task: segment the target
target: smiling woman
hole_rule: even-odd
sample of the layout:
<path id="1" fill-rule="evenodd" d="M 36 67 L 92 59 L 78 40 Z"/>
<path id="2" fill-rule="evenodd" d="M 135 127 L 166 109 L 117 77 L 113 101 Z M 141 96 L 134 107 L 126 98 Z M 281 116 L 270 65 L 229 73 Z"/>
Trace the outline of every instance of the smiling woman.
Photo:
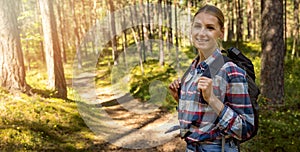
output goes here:
<path id="1" fill-rule="evenodd" d="M 233 152 L 238 151 L 238 145 L 239 141 L 250 137 L 254 129 L 253 111 L 248 92 L 248 88 L 246 78 L 246 72 L 242 69 L 232 62 L 228 62 L 224 63 L 220 48 L 220 39 L 223 38 L 224 28 L 224 18 L 223 14 L 217 7 L 210 5 L 206 5 L 200 8 L 194 17 L 191 32 L 193 43 L 198 51 L 198 54 L 182 78 L 174 81 L 169 85 L 170 92 L 178 102 L 178 117 L 180 125 L 180 133 L 182 138 L 186 140 L 187 146 L 186 151 L 229 151 Z M 216 67 L 222 67 L 215 73 L 211 73 Z"/>

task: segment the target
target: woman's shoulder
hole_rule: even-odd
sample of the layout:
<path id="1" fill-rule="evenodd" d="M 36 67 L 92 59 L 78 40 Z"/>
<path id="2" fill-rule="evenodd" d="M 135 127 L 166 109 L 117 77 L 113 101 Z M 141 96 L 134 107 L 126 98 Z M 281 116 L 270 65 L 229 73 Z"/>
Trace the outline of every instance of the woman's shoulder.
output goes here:
<path id="1" fill-rule="evenodd" d="M 230 61 L 228 62 L 226 62 L 222 67 L 220 71 L 221 72 L 225 73 L 229 78 L 238 77 L 245 77 L 246 73 L 246 71 L 240 67 L 235 64 L 234 62 Z"/>

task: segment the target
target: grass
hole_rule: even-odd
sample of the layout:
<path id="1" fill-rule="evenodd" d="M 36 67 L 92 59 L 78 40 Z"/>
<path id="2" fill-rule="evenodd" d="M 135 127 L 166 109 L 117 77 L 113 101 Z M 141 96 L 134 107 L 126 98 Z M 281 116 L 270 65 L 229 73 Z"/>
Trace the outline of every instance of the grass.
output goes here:
<path id="1" fill-rule="evenodd" d="M 177 104 L 176 103 L 171 96 L 167 95 L 168 90 L 167 90 L 169 83 L 175 79 L 176 79 L 176 72 L 174 68 L 168 64 L 166 64 L 162 66 L 159 65 L 157 60 L 149 60 L 144 65 L 144 73 L 142 73 L 140 67 L 138 66 L 132 69 L 130 73 L 131 80 L 130 80 L 129 84 L 130 88 L 130 92 L 133 96 L 133 97 L 141 99 L 141 101 L 145 102 L 151 100 L 151 102 L 154 98 L 158 97 L 160 98 L 153 102 L 156 102 L 162 105 L 161 108 L 167 109 L 169 110 L 173 109 L 174 110 Z M 164 93 L 166 94 L 161 94 Z"/>
<path id="2" fill-rule="evenodd" d="M 258 135 L 249 141 L 241 145 L 241 152 L 263 151 L 267 152 L 272 151 L 299 151 L 300 138 L 300 111 L 299 113 L 300 105 L 299 97 L 300 91 L 300 72 L 300 59 L 296 59 L 294 60 L 286 60 L 285 63 L 285 91 L 284 104 L 279 106 L 269 105 L 262 97 L 259 101 L 260 107 L 259 130 Z M 260 50 L 259 46 L 255 43 L 245 43 L 245 42 L 238 47 L 243 51 L 243 53 L 251 59 L 254 65 L 257 78 L 256 82 L 259 86 L 260 80 Z M 229 43 L 228 46 L 233 45 Z"/>
<path id="3" fill-rule="evenodd" d="M 60 151 L 78 151 L 87 149 L 93 145 L 93 141 L 96 141 L 93 134 L 84 123 L 78 112 L 76 102 L 70 100 L 66 101 L 61 99 L 51 97 L 51 93 L 51 91 L 45 91 L 50 97 L 45 98 L 44 95 L 37 94 L 30 96 L 21 93 L 17 94 L 11 94 L 2 88 L 0 91 L 0 124 L 1 128 L 0 133 L 0 140 L 1 138 L 0 147 L 1 151 L 28 151 L 26 150 L 43 151 L 51 150 Z M 42 90 L 44 89 L 44 85 L 39 85 L 32 83 L 31 85 Z M 72 97 L 74 92 L 69 89 L 69 97 Z M 37 75 L 31 79 L 37 78 L 41 75 Z M 28 82 L 35 82 L 29 79 Z"/>
<path id="4" fill-rule="evenodd" d="M 76 100 L 77 96 L 76 92 L 72 89 L 68 87 L 68 100 L 66 100 L 55 98 L 55 93 L 46 87 L 47 81 L 47 76 L 46 69 L 39 68 L 41 69 L 32 69 L 31 71 L 27 71 L 26 81 L 33 89 L 34 94 L 30 96 L 22 93 L 12 94 L 3 88 L 0 88 L 0 151 L 92 151 L 96 149 L 105 149 L 108 147 L 105 141 L 96 137 L 92 131 L 88 128 L 78 112 Z M 66 65 L 66 79 L 70 86 L 70 81 L 72 74 L 71 65 Z M 95 148 L 95 142 L 102 143 Z"/>

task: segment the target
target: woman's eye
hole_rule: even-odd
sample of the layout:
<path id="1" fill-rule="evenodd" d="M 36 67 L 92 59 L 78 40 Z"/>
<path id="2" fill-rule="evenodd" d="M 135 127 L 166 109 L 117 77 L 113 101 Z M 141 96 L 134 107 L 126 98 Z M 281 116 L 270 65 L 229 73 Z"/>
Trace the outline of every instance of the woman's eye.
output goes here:
<path id="1" fill-rule="evenodd" d="M 216 28 L 212 27 L 206 27 L 210 30 L 214 30 Z"/>
<path id="2" fill-rule="evenodd" d="M 194 28 L 201 28 L 201 25 L 194 25 Z"/>

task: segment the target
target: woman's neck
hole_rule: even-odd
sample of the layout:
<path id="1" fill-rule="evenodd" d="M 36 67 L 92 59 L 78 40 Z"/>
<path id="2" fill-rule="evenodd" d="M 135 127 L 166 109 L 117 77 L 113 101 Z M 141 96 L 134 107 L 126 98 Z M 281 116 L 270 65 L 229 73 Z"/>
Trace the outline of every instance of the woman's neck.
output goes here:
<path id="1" fill-rule="evenodd" d="M 214 48 L 214 49 L 204 51 L 198 50 L 198 54 L 200 58 L 199 62 L 200 61 L 201 62 L 205 60 L 210 56 L 214 53 L 213 52 L 218 48 Z"/>

